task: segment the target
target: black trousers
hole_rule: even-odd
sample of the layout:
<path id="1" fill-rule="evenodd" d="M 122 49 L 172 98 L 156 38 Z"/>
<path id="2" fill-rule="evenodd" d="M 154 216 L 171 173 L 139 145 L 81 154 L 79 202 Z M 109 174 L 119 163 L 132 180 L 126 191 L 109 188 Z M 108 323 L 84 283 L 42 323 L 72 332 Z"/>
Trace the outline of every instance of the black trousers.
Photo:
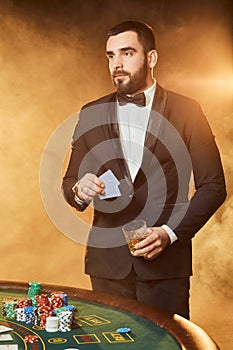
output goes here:
<path id="1" fill-rule="evenodd" d="M 99 292 L 103 292 L 133 299 L 149 304 L 170 312 L 173 314 L 175 313 L 189 319 L 189 294 L 190 284 L 189 277 L 169 279 L 151 280 L 144 280 L 138 277 L 133 269 L 130 274 L 126 278 L 117 280 L 118 279 L 107 279 L 91 276 L 91 281 L 93 290 Z"/>

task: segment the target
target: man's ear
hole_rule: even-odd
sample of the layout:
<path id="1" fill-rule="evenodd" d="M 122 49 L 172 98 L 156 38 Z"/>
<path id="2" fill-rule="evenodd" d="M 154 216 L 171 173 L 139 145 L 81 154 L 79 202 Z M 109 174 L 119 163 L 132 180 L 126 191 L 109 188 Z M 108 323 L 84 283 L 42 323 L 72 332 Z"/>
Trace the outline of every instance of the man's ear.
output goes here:
<path id="1" fill-rule="evenodd" d="M 155 66 L 157 62 L 158 58 L 158 54 L 156 50 L 153 50 L 149 51 L 147 55 L 148 63 L 149 68 L 152 68 L 152 70 Z"/>

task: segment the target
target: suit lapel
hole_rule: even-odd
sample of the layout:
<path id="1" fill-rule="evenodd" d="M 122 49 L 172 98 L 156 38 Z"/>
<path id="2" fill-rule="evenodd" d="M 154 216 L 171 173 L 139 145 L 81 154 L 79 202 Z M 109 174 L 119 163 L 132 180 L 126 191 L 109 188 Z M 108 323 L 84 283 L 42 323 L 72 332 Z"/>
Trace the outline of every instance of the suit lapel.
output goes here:
<path id="1" fill-rule="evenodd" d="M 142 162 L 141 169 L 149 169 L 151 161 L 155 152 L 156 146 L 159 139 L 159 135 L 161 131 L 164 114 L 165 109 L 167 101 L 167 92 L 158 84 L 157 84 L 151 111 L 147 129 L 144 147 L 144 150 Z M 139 170 L 135 180 L 135 185 L 141 178 L 142 172 Z"/>
<path id="2" fill-rule="evenodd" d="M 155 148 L 156 145 L 155 138 L 158 139 L 159 134 L 163 117 L 164 117 L 164 113 L 166 105 L 167 99 L 167 95 L 166 91 L 157 84 L 156 89 L 149 120 L 147 130 L 145 141 L 145 145 L 148 149 Z"/>
<path id="3" fill-rule="evenodd" d="M 111 139 L 112 141 L 110 144 L 115 155 L 115 158 L 118 163 L 118 169 L 120 169 L 122 175 L 122 179 L 126 179 L 126 182 L 131 182 L 131 178 L 129 170 L 128 165 L 124 157 L 124 156 L 120 140 L 120 132 L 118 122 L 117 114 L 116 93 L 114 93 L 108 107 L 106 114 L 107 122 L 107 128 L 104 128 L 105 132 L 105 135 L 106 139 Z"/>

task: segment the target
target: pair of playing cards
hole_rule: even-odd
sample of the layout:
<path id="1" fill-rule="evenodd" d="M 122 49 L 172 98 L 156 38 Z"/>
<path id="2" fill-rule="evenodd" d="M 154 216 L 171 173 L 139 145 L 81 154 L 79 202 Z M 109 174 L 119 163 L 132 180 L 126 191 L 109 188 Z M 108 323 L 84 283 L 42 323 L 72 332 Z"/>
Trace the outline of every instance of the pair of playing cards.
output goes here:
<path id="1" fill-rule="evenodd" d="M 9 334 L 5 332 L 7 332 L 12 330 L 12 328 L 7 327 L 3 325 L 0 325 L 0 342 L 11 341 L 13 340 L 12 336 Z M 18 345 L 16 344 L 0 344 L 0 350 L 18 350 Z"/>
<path id="2" fill-rule="evenodd" d="M 111 170 L 108 170 L 99 177 L 104 183 L 105 185 L 105 190 L 104 188 L 105 193 L 103 195 L 99 195 L 99 197 L 101 200 L 111 198 L 120 197 L 121 195 L 119 188 L 120 183 Z"/>

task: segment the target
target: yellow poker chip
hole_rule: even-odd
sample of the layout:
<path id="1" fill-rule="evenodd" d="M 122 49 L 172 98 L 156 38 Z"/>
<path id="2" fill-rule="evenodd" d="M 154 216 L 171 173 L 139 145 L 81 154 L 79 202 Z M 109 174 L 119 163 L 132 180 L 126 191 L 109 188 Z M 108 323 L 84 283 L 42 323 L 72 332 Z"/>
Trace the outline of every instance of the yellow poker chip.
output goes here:
<path id="1" fill-rule="evenodd" d="M 131 329 L 127 327 L 123 327 L 118 329 L 115 331 L 118 333 L 127 333 L 131 332 Z"/>

